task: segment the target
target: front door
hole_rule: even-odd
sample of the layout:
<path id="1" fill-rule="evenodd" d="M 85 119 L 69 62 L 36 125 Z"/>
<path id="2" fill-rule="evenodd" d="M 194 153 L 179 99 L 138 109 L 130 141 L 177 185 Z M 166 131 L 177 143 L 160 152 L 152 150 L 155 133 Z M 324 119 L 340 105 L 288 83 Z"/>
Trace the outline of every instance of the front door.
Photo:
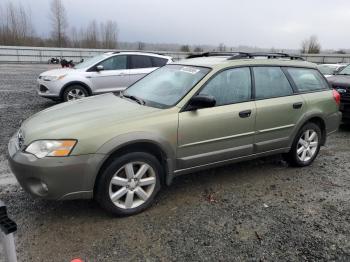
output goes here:
<path id="1" fill-rule="evenodd" d="M 213 96 L 216 100 L 216 106 L 192 111 L 184 111 L 179 114 L 178 147 L 177 154 L 177 165 L 178 169 L 184 169 L 246 156 L 253 153 L 254 130 L 256 113 L 255 103 L 251 99 L 251 82 L 250 69 L 246 67 L 240 68 L 229 69 L 219 73 L 207 82 L 207 83 L 199 93 Z"/>
<path id="2" fill-rule="evenodd" d="M 93 84 L 93 93 L 116 92 L 121 91 L 128 87 L 129 83 L 129 71 L 127 68 L 127 55 L 118 55 L 109 58 L 96 65 L 94 71 L 89 73 L 88 77 L 90 78 Z M 104 66 L 102 71 L 97 71 L 96 69 L 98 65 Z"/>

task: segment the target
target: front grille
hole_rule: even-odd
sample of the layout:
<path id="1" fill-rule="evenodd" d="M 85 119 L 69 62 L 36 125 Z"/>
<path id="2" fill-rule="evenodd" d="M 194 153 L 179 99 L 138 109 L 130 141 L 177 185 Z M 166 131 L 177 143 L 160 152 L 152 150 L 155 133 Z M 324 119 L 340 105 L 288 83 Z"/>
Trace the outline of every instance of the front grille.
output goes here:
<path id="1" fill-rule="evenodd" d="M 39 88 L 40 92 L 47 92 L 48 90 L 49 89 L 45 86 L 44 85 L 40 85 Z"/>

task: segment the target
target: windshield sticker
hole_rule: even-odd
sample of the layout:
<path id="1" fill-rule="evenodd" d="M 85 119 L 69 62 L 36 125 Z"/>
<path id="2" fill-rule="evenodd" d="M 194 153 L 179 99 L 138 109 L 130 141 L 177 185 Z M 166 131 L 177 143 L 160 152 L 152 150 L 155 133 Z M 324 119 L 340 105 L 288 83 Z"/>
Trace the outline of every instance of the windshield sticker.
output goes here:
<path id="1" fill-rule="evenodd" d="M 199 69 L 198 69 L 190 67 L 183 67 L 179 70 L 182 72 L 189 73 L 194 75 L 196 74 L 201 70 Z"/>

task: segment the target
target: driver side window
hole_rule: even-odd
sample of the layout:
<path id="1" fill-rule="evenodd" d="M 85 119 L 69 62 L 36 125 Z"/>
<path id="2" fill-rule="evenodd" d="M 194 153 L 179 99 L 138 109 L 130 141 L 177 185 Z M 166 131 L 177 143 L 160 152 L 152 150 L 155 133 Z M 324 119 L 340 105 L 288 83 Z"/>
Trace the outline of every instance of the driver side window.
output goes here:
<path id="1" fill-rule="evenodd" d="M 104 68 L 104 70 L 120 70 L 127 69 L 127 56 L 125 55 L 122 56 L 118 55 L 120 56 L 115 56 L 107 59 L 100 63 L 99 65 L 102 65 Z"/>
<path id="2" fill-rule="evenodd" d="M 251 97 L 251 80 L 250 69 L 247 67 L 243 68 L 239 68 L 229 69 L 222 72 L 218 74 L 207 83 L 205 87 L 201 90 L 200 94 L 205 95 L 210 95 L 214 97 L 216 101 L 216 106 L 226 105 L 231 104 L 243 102 L 250 101 Z"/>

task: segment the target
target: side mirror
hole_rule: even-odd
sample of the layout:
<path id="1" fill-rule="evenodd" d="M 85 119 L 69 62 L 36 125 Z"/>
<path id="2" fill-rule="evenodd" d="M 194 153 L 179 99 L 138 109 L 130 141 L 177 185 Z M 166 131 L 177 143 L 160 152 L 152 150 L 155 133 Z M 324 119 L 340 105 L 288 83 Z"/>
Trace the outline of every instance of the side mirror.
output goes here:
<path id="1" fill-rule="evenodd" d="M 206 108 L 215 106 L 216 102 L 215 98 L 213 96 L 207 95 L 199 95 L 192 97 L 189 102 L 188 109 L 189 110 L 196 110 L 202 108 Z"/>
<path id="2" fill-rule="evenodd" d="M 97 65 L 96 67 L 96 71 L 99 72 L 99 71 L 103 71 L 104 69 L 103 65 Z"/>

